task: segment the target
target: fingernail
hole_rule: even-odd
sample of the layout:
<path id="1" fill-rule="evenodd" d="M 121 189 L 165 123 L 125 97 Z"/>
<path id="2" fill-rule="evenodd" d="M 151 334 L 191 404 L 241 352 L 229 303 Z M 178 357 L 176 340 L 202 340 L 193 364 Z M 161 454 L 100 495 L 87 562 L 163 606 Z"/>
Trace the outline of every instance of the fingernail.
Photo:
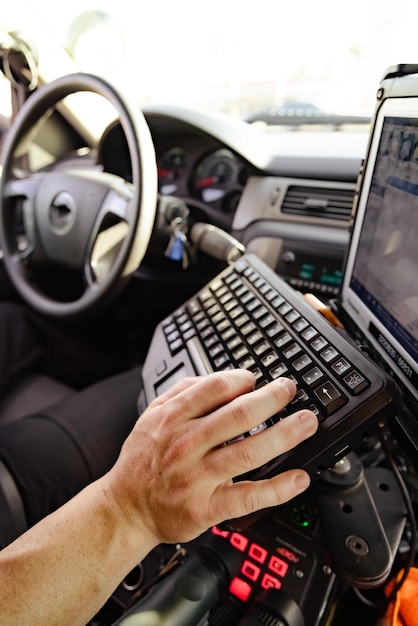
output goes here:
<path id="1" fill-rule="evenodd" d="M 296 390 L 296 386 L 294 382 L 289 379 L 285 377 L 283 377 L 278 379 L 278 382 L 287 389 L 287 390 L 292 396 L 295 394 Z"/>
<path id="2" fill-rule="evenodd" d="M 318 425 L 318 421 L 314 413 L 310 412 L 305 412 L 300 414 L 299 421 L 305 434 L 310 435 L 317 431 L 316 430 Z"/>
<path id="3" fill-rule="evenodd" d="M 308 487 L 310 483 L 310 479 L 309 475 L 305 472 L 301 472 L 297 474 L 296 474 L 294 478 L 294 487 L 299 491 L 303 491 Z"/>

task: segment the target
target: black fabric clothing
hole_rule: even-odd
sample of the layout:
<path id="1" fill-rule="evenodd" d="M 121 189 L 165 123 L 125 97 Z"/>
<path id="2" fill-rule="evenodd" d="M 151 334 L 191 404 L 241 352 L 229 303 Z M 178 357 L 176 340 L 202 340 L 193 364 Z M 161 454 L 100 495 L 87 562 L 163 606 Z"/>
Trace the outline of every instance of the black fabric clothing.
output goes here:
<path id="1" fill-rule="evenodd" d="M 28 523 L 32 525 L 63 504 L 89 483 L 104 474 L 114 464 L 124 441 L 138 418 L 136 403 L 140 388 L 140 367 L 120 374 L 82 390 L 41 412 L 0 427 L 0 458 L 12 474 L 22 497 Z"/>
<path id="2" fill-rule="evenodd" d="M 2 425 L 0 416 L 0 459 L 10 472 L 20 492 L 29 527 L 63 504 L 89 483 L 104 474 L 114 464 L 125 439 L 133 427 L 138 416 L 137 401 L 141 386 L 140 366 L 125 372 L 116 374 L 73 393 L 53 405 L 13 422 Z M 0 397 L 25 373 L 42 363 L 45 335 L 42 325 L 33 324 L 32 315 L 19 305 L 0 303 Z M 61 352 L 61 360 L 66 361 L 66 354 Z M 67 367 L 72 362 L 68 358 Z"/>
<path id="3" fill-rule="evenodd" d="M 41 358 L 42 350 L 42 337 L 30 320 L 24 308 L 12 303 L 0 303 L 0 398 L 27 372 L 31 370 Z"/>

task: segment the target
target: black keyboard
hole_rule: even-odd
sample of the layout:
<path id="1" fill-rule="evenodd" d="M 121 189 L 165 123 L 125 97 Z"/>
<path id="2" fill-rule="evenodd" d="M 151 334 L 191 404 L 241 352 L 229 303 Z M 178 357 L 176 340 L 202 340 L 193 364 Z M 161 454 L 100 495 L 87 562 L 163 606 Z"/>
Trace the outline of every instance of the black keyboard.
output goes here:
<path id="1" fill-rule="evenodd" d="M 269 476 L 285 465 L 304 466 L 313 475 L 318 475 L 368 437 L 397 410 L 397 390 L 392 380 L 361 354 L 357 348 L 335 331 L 325 319 L 308 305 L 301 294 L 290 287 L 253 255 L 245 255 L 233 266 L 229 267 L 192 298 L 160 324 L 156 336 L 163 334 L 168 363 L 167 373 L 178 371 L 180 377 L 189 371 L 184 369 L 184 354 L 188 355 L 197 374 L 242 367 L 254 373 L 258 387 L 280 376 L 291 377 L 297 384 L 297 395 L 286 408 L 248 433 L 243 433 L 239 438 L 253 435 L 297 410 L 307 407 L 317 414 L 320 424 L 318 432 L 311 441 L 300 445 L 297 454 L 285 455 L 257 471 L 255 477 Z M 157 352 L 151 348 L 150 353 L 156 358 Z"/>

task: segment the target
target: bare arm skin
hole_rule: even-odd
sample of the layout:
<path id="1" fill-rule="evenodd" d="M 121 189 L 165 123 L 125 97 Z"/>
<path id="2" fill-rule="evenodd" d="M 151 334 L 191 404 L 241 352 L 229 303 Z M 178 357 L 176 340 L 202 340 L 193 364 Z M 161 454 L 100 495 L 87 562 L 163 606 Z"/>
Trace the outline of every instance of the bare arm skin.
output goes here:
<path id="1" fill-rule="evenodd" d="M 2 622 L 11 626 L 85 625 L 105 602 L 126 574 L 158 544 L 190 541 L 215 524 L 285 502 L 307 488 L 310 479 L 303 470 L 291 470 L 268 480 L 254 482 L 248 481 L 233 483 L 232 478 L 260 465 L 293 447 L 316 431 L 318 419 L 309 411 L 299 411 L 266 431 L 228 446 L 223 443 L 256 426 L 288 404 L 295 392 L 294 383 L 281 378 L 249 394 L 255 385 L 253 375 L 243 370 L 212 374 L 205 378 L 185 379 L 153 401 L 139 419 L 122 448 L 118 461 L 106 475 L 89 486 L 64 506 L 40 522 L 0 553 L 0 612 Z"/>

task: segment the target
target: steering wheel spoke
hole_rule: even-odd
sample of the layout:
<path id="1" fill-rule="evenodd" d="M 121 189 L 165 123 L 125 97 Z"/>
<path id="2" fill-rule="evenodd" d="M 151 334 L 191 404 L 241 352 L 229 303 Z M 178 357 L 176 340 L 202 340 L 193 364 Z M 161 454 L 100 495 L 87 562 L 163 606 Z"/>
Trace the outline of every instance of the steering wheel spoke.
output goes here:
<path id="1" fill-rule="evenodd" d="M 30 175 L 23 178 L 17 178 L 7 181 L 4 188 L 3 205 L 4 219 L 7 224 L 7 232 L 9 236 L 9 244 L 12 252 L 14 249 L 15 258 L 27 258 L 35 253 L 37 241 L 34 214 L 34 205 L 36 193 L 39 186 L 40 178 L 35 175 Z"/>
<path id="2" fill-rule="evenodd" d="M 93 230 L 85 261 L 85 276 L 88 283 L 105 281 L 108 276 L 126 237 L 134 226 L 131 222 L 132 218 L 132 212 L 129 205 L 134 201 L 134 188 L 132 184 L 122 179 L 115 179 L 115 183 L 104 199 Z"/>

